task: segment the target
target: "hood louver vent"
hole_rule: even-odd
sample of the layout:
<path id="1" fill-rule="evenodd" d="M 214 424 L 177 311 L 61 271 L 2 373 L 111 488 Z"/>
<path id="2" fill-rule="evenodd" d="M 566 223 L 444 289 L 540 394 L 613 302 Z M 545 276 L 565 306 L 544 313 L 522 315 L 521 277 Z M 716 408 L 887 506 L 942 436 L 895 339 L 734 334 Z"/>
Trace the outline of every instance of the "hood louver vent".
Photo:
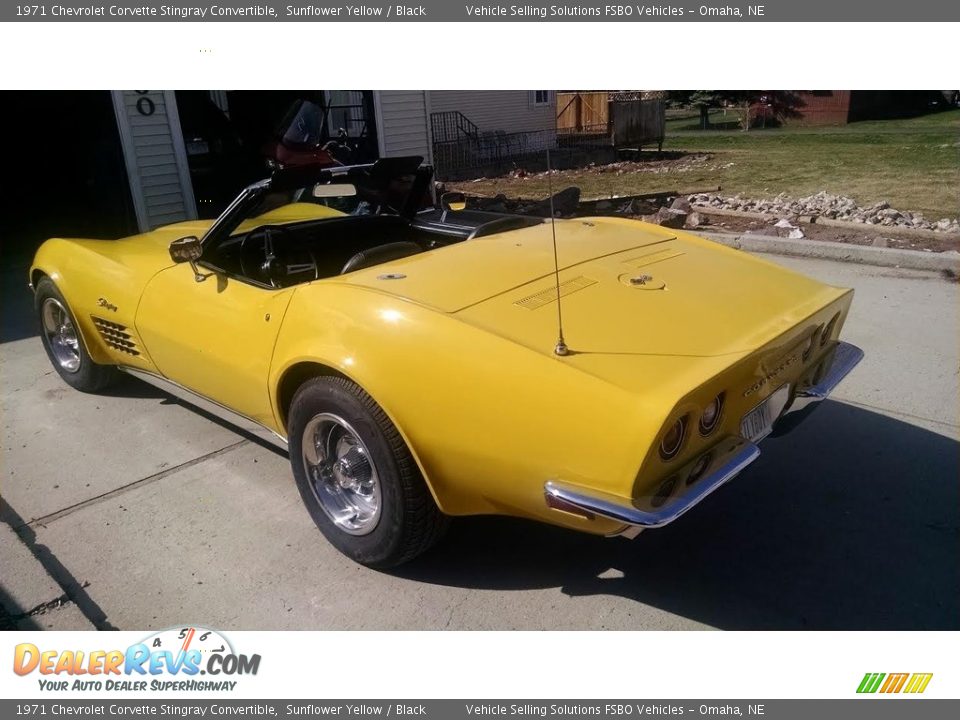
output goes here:
<path id="1" fill-rule="evenodd" d="M 557 301 L 557 287 L 553 286 L 549 288 L 523 298 L 515 302 L 515 305 L 533 310 Z M 597 281 L 583 276 L 580 276 L 559 284 L 559 293 L 561 297 L 568 295 L 596 284 Z"/>
<path id="2" fill-rule="evenodd" d="M 99 318 L 92 315 L 92 319 L 104 342 L 110 347 L 116 350 L 135 356 L 140 355 L 136 342 L 128 331 L 126 326 Z"/>

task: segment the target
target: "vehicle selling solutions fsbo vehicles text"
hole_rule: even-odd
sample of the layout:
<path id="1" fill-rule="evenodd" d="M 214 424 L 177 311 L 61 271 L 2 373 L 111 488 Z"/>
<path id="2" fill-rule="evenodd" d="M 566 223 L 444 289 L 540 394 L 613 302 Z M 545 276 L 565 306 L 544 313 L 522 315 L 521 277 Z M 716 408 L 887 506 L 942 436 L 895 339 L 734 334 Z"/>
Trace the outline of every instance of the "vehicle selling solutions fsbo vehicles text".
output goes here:
<path id="1" fill-rule="evenodd" d="M 611 4 L 595 7 L 576 5 L 472 5 L 468 4 L 464 6 L 467 17 L 472 18 L 508 18 L 589 17 L 624 18 L 637 17 L 664 18 L 697 15 L 707 17 L 741 17 L 747 15 L 760 17 L 764 15 L 764 5 L 748 5 L 745 10 L 738 6 L 725 6 L 701 5 L 690 7 L 682 7 L 670 5 L 620 4 Z"/>

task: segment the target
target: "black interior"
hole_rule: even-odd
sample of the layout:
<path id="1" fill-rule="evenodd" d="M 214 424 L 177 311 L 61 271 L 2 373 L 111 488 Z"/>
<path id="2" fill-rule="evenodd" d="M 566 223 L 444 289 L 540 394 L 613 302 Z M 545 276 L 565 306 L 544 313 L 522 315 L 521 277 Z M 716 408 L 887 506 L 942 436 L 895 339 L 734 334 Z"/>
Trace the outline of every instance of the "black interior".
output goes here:
<path id="1" fill-rule="evenodd" d="M 396 215 L 370 215 L 338 217 L 281 226 L 266 225 L 246 233 L 234 235 L 208 250 L 204 257 L 204 262 L 231 275 L 272 287 L 285 287 L 354 271 L 475 237 L 479 238 L 492 233 L 483 231 L 485 226 L 496 232 L 539 224 L 542 220 L 491 213 L 470 212 L 468 217 L 457 217 L 460 213 L 447 212 L 442 218 L 431 210 L 410 219 Z"/>

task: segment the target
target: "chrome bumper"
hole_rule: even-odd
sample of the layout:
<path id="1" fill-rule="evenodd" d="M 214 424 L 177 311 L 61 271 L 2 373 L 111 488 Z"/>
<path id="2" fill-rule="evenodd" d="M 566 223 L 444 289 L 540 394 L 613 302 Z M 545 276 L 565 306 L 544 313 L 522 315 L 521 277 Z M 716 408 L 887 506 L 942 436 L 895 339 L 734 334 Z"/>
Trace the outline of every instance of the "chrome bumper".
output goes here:
<path id="1" fill-rule="evenodd" d="M 571 512 L 590 518 L 600 517 L 624 523 L 628 527 L 617 534 L 634 535 L 642 529 L 661 527 L 672 522 L 700 502 L 712 492 L 735 477 L 759 456 L 761 450 L 754 442 L 733 436 L 718 443 L 714 450 L 719 455 L 710 461 L 708 472 L 693 482 L 680 494 L 672 497 L 660 507 L 654 507 L 649 498 L 644 503 L 650 507 L 642 508 L 627 499 L 591 490 L 587 491 L 556 481 L 547 482 L 544 489 L 547 505 L 555 509 Z M 802 412 L 827 397 L 864 356 L 862 350 L 848 343 L 841 342 L 835 347 L 830 367 L 816 384 L 797 391 L 791 404 L 775 424 L 779 426 L 785 417 L 792 416 L 800 420 L 809 412 Z"/>
<path id="2" fill-rule="evenodd" d="M 833 351 L 832 361 L 830 367 L 824 374 L 821 380 L 814 385 L 797 391 L 793 402 L 787 410 L 786 414 L 803 409 L 814 403 L 824 400 L 864 357 L 864 353 L 860 348 L 845 342 L 838 342 Z"/>

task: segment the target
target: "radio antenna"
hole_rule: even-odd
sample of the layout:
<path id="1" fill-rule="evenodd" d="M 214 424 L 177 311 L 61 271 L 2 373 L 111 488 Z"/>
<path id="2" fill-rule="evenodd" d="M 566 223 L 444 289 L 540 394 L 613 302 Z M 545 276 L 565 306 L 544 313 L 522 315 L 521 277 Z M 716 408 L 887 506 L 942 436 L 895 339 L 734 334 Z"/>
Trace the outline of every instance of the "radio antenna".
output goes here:
<path id="1" fill-rule="evenodd" d="M 554 351 L 557 356 L 567 356 L 569 351 L 564 339 L 559 274 L 559 270 L 555 224 L 554 198 L 552 186 L 552 172 L 549 147 L 546 151 L 547 177 L 549 200 L 549 207 L 552 241 L 557 309 L 558 336 Z"/>

